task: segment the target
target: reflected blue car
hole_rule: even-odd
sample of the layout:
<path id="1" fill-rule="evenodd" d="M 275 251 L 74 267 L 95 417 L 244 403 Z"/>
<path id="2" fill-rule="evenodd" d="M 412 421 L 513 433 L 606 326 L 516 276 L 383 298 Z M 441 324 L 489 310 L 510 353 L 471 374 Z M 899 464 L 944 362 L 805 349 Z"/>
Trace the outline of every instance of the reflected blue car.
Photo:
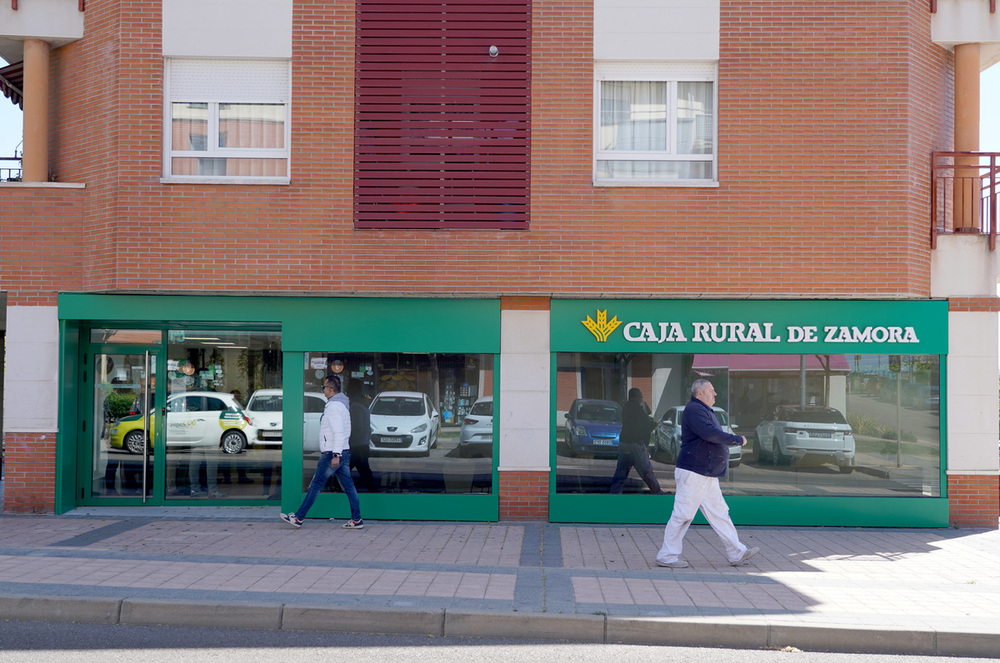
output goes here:
<path id="1" fill-rule="evenodd" d="M 571 456 L 586 454 L 596 456 L 604 456 L 617 457 L 619 440 L 622 426 L 622 407 L 615 401 L 590 399 L 576 399 L 566 416 L 565 439 Z"/>

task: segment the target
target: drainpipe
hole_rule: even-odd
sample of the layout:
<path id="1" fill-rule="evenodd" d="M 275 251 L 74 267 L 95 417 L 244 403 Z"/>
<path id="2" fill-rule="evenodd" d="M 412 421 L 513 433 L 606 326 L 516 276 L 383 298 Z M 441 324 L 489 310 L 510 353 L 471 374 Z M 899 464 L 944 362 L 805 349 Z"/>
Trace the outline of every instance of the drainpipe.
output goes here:
<path id="1" fill-rule="evenodd" d="M 46 182 L 49 178 L 48 130 L 49 116 L 49 66 L 50 46 L 48 42 L 38 39 L 27 39 L 24 41 L 23 122 L 22 181 L 27 182 Z"/>
<path id="2" fill-rule="evenodd" d="M 956 152 L 977 152 L 979 147 L 980 97 L 980 46 L 977 42 L 957 45 L 955 51 L 955 124 L 954 143 Z M 954 209 L 955 231 L 978 232 L 980 211 L 979 168 L 956 169 L 956 187 Z M 978 157 L 956 157 L 956 165 L 978 166 Z"/>

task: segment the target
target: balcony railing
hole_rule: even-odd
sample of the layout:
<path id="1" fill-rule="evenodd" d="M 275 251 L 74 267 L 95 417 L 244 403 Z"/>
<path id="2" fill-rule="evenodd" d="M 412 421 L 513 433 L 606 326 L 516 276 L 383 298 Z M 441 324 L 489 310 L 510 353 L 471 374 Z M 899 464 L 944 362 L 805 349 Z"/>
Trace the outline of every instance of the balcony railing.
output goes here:
<path id="1" fill-rule="evenodd" d="M 21 157 L 0 157 L 0 182 L 13 181 L 21 181 L 22 177 Z"/>
<path id="2" fill-rule="evenodd" d="M 964 233 L 988 235 L 990 250 L 995 250 L 998 218 L 998 195 L 1000 191 L 1000 153 L 976 152 L 933 152 L 931 170 L 931 248 L 935 248 L 938 234 Z"/>

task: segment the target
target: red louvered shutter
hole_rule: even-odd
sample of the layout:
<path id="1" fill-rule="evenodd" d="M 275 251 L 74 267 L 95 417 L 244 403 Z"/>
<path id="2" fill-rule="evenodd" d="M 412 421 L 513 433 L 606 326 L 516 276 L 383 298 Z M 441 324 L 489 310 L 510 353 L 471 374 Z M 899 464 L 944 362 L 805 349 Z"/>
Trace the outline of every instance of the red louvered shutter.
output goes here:
<path id="1" fill-rule="evenodd" d="M 355 228 L 446 228 L 527 229 L 529 216 L 530 4 L 528 0 L 450 0 L 422 3 L 412 0 L 357 0 L 354 185 Z"/>

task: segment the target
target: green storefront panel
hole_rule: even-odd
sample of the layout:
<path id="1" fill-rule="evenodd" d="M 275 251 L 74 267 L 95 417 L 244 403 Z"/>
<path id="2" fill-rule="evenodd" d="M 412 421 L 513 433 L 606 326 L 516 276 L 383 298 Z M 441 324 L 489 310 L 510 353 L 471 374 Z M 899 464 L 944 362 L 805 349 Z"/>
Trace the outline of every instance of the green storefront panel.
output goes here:
<path id="1" fill-rule="evenodd" d="M 500 307 L 497 299 L 380 298 L 139 295 L 64 293 L 59 296 L 59 315 L 63 334 L 61 366 L 66 386 L 60 404 L 60 432 L 57 443 L 57 512 L 66 512 L 79 504 L 85 490 L 78 483 L 79 465 L 88 461 L 80 457 L 79 390 L 76 386 L 83 373 L 78 358 L 88 343 L 80 332 L 89 326 L 154 329 L 196 329 L 281 330 L 285 396 L 284 415 L 291 421 L 302 420 L 303 380 L 289 377 L 302 371 L 304 353 L 334 349 L 339 352 L 442 353 L 499 354 L 500 339 Z M 498 519 L 497 470 L 494 460 L 491 494 L 460 494 L 461 486 L 446 486 L 445 494 L 363 494 L 363 512 L 367 519 L 438 519 L 494 521 Z M 286 428 L 282 449 L 282 485 L 296 488 L 282 491 L 281 509 L 288 511 L 297 507 L 304 493 L 298 490 L 303 475 L 302 430 L 294 426 Z M 341 494 L 321 494 L 311 515 L 347 516 L 346 499 Z M 494 360 L 493 393 L 498 393 L 499 367 Z M 262 505 L 262 501 L 226 501 L 225 505 Z M 113 504 L 132 503 L 124 499 Z"/>
<path id="2" fill-rule="evenodd" d="M 551 330 L 552 372 L 550 462 L 550 522 L 641 523 L 666 523 L 672 507 L 673 497 L 641 494 L 557 493 L 557 448 L 562 421 L 557 420 L 558 352 L 632 357 L 643 353 L 712 356 L 739 355 L 940 355 L 940 497 L 898 497 L 766 495 L 727 495 L 734 523 L 741 525 L 948 527 L 948 502 L 945 477 L 946 439 L 945 358 L 948 346 L 948 305 L 946 301 L 788 300 L 552 300 L 551 305 Z"/>

